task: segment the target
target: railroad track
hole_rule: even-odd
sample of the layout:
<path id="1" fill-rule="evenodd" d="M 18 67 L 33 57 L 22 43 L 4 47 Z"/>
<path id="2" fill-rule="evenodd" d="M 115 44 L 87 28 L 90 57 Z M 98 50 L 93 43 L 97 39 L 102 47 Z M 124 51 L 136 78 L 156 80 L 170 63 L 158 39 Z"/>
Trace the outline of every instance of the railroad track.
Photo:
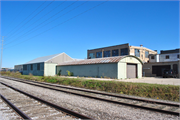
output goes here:
<path id="1" fill-rule="evenodd" d="M 59 91 L 76 95 L 90 98 L 94 99 L 108 102 L 112 103 L 125 105 L 138 108 L 149 110 L 162 113 L 175 115 L 179 116 L 180 110 L 180 104 L 174 103 L 164 102 L 153 100 L 142 99 L 133 97 L 127 97 L 119 95 L 112 94 L 103 92 L 99 92 L 95 91 L 82 89 L 73 87 L 69 87 L 60 85 L 47 83 L 43 82 L 32 81 L 28 80 L 20 79 L 9 77 L 2 77 L 7 79 L 16 81 L 21 82 L 28 84 L 45 88 L 53 90 Z"/>
<path id="2" fill-rule="evenodd" d="M 67 109 L 57 105 L 49 102 L 37 97 L 25 92 L 15 88 L 6 84 L 1 82 L 0 87 L 1 99 L 17 113 L 23 119 L 35 119 L 33 120 L 39 119 L 43 120 L 44 119 L 59 119 L 63 120 L 83 119 L 93 119 L 91 118 L 73 111 Z M 15 119 L 17 118 L 18 120 L 17 116 Z"/>

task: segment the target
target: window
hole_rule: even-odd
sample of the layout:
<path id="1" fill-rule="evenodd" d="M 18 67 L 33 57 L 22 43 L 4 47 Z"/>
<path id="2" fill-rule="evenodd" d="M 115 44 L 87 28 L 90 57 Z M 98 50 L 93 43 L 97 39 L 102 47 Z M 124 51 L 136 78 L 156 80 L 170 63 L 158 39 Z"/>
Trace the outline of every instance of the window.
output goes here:
<path id="1" fill-rule="evenodd" d="M 116 50 L 112 50 L 112 56 L 119 56 L 119 50 L 117 48 Z"/>
<path id="2" fill-rule="evenodd" d="M 180 58 L 178 54 L 177 57 L 178 58 Z"/>
<path id="3" fill-rule="evenodd" d="M 147 59 L 149 55 L 149 51 L 145 51 L 145 56 Z"/>
<path id="4" fill-rule="evenodd" d="M 110 57 L 110 51 L 104 51 L 104 57 Z"/>
<path id="5" fill-rule="evenodd" d="M 93 53 L 89 53 L 89 59 L 94 58 L 95 58 L 95 54 Z"/>
<path id="6" fill-rule="evenodd" d="M 27 65 L 23 65 L 23 70 L 27 70 Z"/>
<path id="7" fill-rule="evenodd" d="M 38 63 L 37 66 L 37 70 L 40 70 L 40 63 Z"/>
<path id="8" fill-rule="evenodd" d="M 166 59 L 169 59 L 169 55 L 166 55 Z"/>
<path id="9" fill-rule="evenodd" d="M 33 69 L 33 64 L 30 65 L 31 69 L 32 71 Z"/>
<path id="10" fill-rule="evenodd" d="M 143 58 L 143 55 L 141 55 L 141 58 Z"/>
<path id="11" fill-rule="evenodd" d="M 96 52 L 96 58 L 102 58 L 102 52 Z"/>
<path id="12" fill-rule="evenodd" d="M 151 56 L 151 59 L 154 59 L 154 56 Z"/>
<path id="13" fill-rule="evenodd" d="M 125 49 L 121 49 L 121 55 L 128 55 L 128 48 L 123 48 Z"/>
<path id="14" fill-rule="evenodd" d="M 140 57 L 140 50 L 139 49 L 135 49 L 135 56 Z"/>

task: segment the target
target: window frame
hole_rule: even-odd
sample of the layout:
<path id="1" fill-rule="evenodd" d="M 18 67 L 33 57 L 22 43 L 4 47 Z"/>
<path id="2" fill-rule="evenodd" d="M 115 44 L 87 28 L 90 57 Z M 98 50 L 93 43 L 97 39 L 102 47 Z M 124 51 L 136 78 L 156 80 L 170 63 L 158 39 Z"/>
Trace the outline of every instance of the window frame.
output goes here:
<path id="1" fill-rule="evenodd" d="M 135 56 L 138 57 L 140 57 L 140 49 L 135 49 L 134 48 Z M 136 50 L 138 51 L 139 55 L 139 56 L 136 55 Z"/>
<path id="2" fill-rule="evenodd" d="M 166 54 L 165 59 L 170 59 L 170 57 L 171 56 L 167 55 Z"/>
<path id="3" fill-rule="evenodd" d="M 113 50 L 112 51 L 112 56 L 119 56 L 119 49 L 115 49 Z M 117 51 L 117 55 L 113 55 L 113 51 Z"/>
<path id="4" fill-rule="evenodd" d="M 103 51 L 103 57 L 110 57 L 111 55 L 111 51 L 109 50 L 105 51 Z M 108 53 L 109 55 L 110 56 L 105 56 L 107 53 L 104 52 L 110 52 Z"/>
<path id="5" fill-rule="evenodd" d="M 96 52 L 96 58 L 102 58 L 102 51 L 98 52 Z M 101 57 L 97 57 L 98 53 L 101 53 Z"/>
<path id="6" fill-rule="evenodd" d="M 40 63 L 38 63 L 37 66 L 37 70 L 40 71 Z"/>
<path id="7" fill-rule="evenodd" d="M 151 59 L 154 59 L 154 56 L 151 56 Z"/>
<path id="8" fill-rule="evenodd" d="M 30 69 L 32 72 L 33 68 L 33 64 L 30 65 Z"/>
<path id="9" fill-rule="evenodd" d="M 149 54 L 149 51 L 145 51 L 145 58 L 148 58 Z"/>
<path id="10" fill-rule="evenodd" d="M 129 54 L 129 49 L 128 48 L 122 48 L 122 49 L 120 49 L 121 52 L 120 53 L 121 56 L 128 55 Z M 122 54 L 122 51 L 124 50 L 124 53 Z M 125 50 L 128 50 L 125 52 Z M 127 52 L 127 53 L 126 52 Z M 126 53 L 126 54 L 125 53 Z"/>
<path id="11" fill-rule="evenodd" d="M 95 53 L 89 53 L 88 57 L 91 59 L 91 58 L 95 58 Z M 90 56 L 90 54 L 93 54 L 93 57 Z"/>

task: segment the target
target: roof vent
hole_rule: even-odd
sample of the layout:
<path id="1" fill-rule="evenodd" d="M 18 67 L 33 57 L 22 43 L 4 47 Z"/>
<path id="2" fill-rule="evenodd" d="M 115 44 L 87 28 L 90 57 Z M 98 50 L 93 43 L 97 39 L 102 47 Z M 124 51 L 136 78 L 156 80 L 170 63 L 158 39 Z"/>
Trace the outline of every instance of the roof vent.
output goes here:
<path id="1" fill-rule="evenodd" d="M 140 46 L 141 47 L 143 47 L 142 43 Z"/>

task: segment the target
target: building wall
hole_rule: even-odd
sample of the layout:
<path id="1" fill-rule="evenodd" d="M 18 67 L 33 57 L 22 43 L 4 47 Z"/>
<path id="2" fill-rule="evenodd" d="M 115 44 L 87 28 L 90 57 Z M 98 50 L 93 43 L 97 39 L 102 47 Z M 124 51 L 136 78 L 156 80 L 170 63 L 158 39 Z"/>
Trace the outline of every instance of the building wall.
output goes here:
<path id="1" fill-rule="evenodd" d="M 120 52 L 121 54 L 121 49 L 126 48 L 130 49 L 129 48 L 129 44 L 123 44 L 119 45 L 107 47 L 100 48 L 96 49 L 88 50 L 87 53 L 87 60 L 89 56 L 89 53 L 94 53 L 95 55 L 95 59 L 96 57 L 96 53 L 98 52 L 102 52 L 102 58 L 103 56 L 104 51 L 110 51 L 110 57 L 112 57 L 112 50 L 114 50 L 118 49 L 119 51 L 119 56 L 121 56 Z M 126 55 L 129 55 L 129 51 L 128 54 Z"/>
<path id="2" fill-rule="evenodd" d="M 67 77 L 68 73 L 67 75 L 67 70 L 71 72 L 73 72 L 74 76 L 85 77 L 104 77 L 117 78 L 117 63 L 113 63 L 109 64 L 98 64 L 82 65 L 73 65 L 69 66 L 71 65 L 65 66 L 57 66 L 57 70 L 56 72 L 57 74 L 60 69 L 61 71 L 61 75 L 66 75 Z"/>
<path id="3" fill-rule="evenodd" d="M 44 63 L 44 76 L 55 76 L 56 74 L 56 65 L 58 64 L 54 63 Z"/>
<path id="4" fill-rule="evenodd" d="M 40 70 L 37 70 L 37 63 L 32 64 L 33 66 L 33 70 L 31 70 L 31 64 L 26 64 L 27 66 L 27 70 L 23 70 L 23 75 L 29 75 L 31 72 L 32 75 L 39 76 L 44 76 L 44 63 L 40 63 Z M 26 65 L 23 65 L 23 69 L 24 67 Z"/>
<path id="5" fill-rule="evenodd" d="M 59 64 L 65 62 L 66 61 L 70 61 L 75 60 L 66 54 L 64 53 L 61 54 L 55 57 L 50 60 L 49 60 L 45 63 L 55 63 Z"/>
<path id="6" fill-rule="evenodd" d="M 120 79 L 123 78 L 121 79 L 127 78 L 127 63 L 137 64 L 137 76 L 138 78 L 142 78 L 142 63 L 137 59 L 133 57 L 127 57 L 123 58 L 123 59 L 119 61 L 118 66 L 118 79 Z"/>
<path id="7" fill-rule="evenodd" d="M 150 55 L 151 54 L 157 54 L 157 52 L 144 47 L 130 46 L 130 55 L 134 55 L 135 57 L 135 49 L 139 49 L 140 51 L 140 57 L 137 58 L 140 58 L 143 63 L 148 62 L 149 58 L 150 57 L 145 57 L 145 51 L 148 51 Z"/>
<path id="8" fill-rule="evenodd" d="M 23 65 L 15 65 L 14 68 L 15 71 L 22 71 L 23 69 Z"/>
<path id="9" fill-rule="evenodd" d="M 179 53 L 170 53 L 168 54 L 163 54 L 153 55 L 149 56 L 149 62 L 167 62 L 176 61 L 180 60 L 180 58 L 178 58 L 178 55 L 180 55 Z M 169 55 L 169 59 L 166 59 L 166 56 Z M 151 58 L 151 56 L 154 56 L 154 59 Z"/>
<path id="10" fill-rule="evenodd" d="M 143 72 L 146 77 L 156 77 L 156 74 L 152 74 L 152 66 L 159 66 L 170 65 L 171 69 L 173 69 L 173 65 L 176 64 L 178 65 L 178 77 L 180 74 L 180 70 L 179 61 L 176 61 L 172 62 L 161 62 L 149 63 L 145 63 L 143 66 Z"/>
<path id="11" fill-rule="evenodd" d="M 172 54 L 160 54 L 159 57 L 159 62 L 165 62 L 176 61 L 180 59 L 176 56 L 180 54 L 178 53 L 174 53 Z M 166 56 L 169 55 L 169 59 L 166 59 Z"/>

